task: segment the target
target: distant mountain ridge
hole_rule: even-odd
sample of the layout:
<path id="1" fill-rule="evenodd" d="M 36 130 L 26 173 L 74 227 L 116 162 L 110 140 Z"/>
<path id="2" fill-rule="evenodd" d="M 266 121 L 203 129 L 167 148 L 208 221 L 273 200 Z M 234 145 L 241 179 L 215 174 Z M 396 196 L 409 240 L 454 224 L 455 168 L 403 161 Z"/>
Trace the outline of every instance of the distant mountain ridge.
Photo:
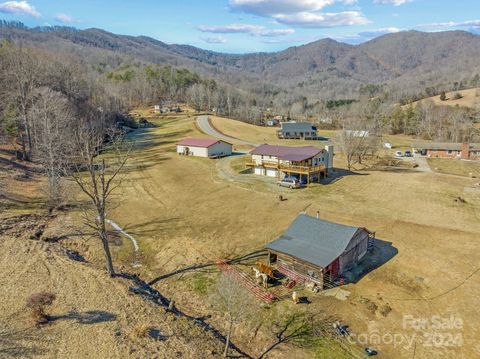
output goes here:
<path id="1" fill-rule="evenodd" d="M 350 45 L 330 39 L 325 39 L 273 53 L 225 54 L 202 49 L 187 45 L 168 44 L 146 36 L 117 35 L 100 29 L 79 30 L 62 27 L 29 29 L 21 25 L 9 26 L 4 23 L 0 28 L 0 38 L 6 38 L 52 49 L 59 49 L 88 58 L 99 54 L 110 59 L 119 54 L 130 58 L 153 63 L 181 66 L 222 81 L 247 88 L 254 83 L 267 84 L 279 90 L 309 97 L 314 96 L 321 98 L 341 98 L 354 97 L 363 84 L 383 84 L 406 93 L 418 91 L 426 87 L 462 81 L 480 73 L 480 36 L 462 31 L 427 33 L 415 31 L 408 31 L 385 35 L 358 45 Z"/>

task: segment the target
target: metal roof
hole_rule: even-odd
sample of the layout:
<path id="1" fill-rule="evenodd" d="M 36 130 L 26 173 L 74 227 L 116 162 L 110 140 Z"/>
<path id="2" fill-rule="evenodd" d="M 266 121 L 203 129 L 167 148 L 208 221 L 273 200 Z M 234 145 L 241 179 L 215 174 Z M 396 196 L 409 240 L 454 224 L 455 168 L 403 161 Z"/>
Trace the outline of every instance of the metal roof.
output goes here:
<path id="1" fill-rule="evenodd" d="M 287 122 L 281 124 L 281 130 L 278 131 L 287 132 L 309 132 L 316 131 L 317 129 L 313 124 L 309 123 L 308 123 Z"/>
<path id="2" fill-rule="evenodd" d="M 344 252 L 354 235 L 360 228 L 339 224 L 308 216 L 304 214 L 300 214 L 288 228 L 285 233 L 278 238 L 267 245 L 266 248 L 292 256 L 320 267 L 325 268 L 329 265 Z"/>
<path id="3" fill-rule="evenodd" d="M 322 150 L 312 146 L 293 147 L 272 145 L 264 144 L 250 151 L 250 154 L 265 155 L 273 156 L 277 157 L 282 160 L 291 161 L 303 161 L 307 159 L 311 158 L 317 155 L 322 152 Z"/>
<path id="4" fill-rule="evenodd" d="M 214 139 L 207 139 L 191 138 L 187 138 L 177 142 L 177 145 L 187 146 L 196 147 L 201 147 L 206 148 L 211 147 L 211 146 L 220 142 L 227 142 Z"/>

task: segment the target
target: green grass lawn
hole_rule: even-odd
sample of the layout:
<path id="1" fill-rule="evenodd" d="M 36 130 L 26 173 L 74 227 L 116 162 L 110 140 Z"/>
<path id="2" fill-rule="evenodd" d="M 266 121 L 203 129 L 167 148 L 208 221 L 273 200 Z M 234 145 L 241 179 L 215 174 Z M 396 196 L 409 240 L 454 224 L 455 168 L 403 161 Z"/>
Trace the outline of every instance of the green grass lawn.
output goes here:
<path id="1" fill-rule="evenodd" d="M 428 163 L 433 170 L 440 173 L 450 174 L 469 177 L 471 173 L 474 177 L 480 177 L 480 164 L 479 162 L 459 160 L 454 159 L 428 158 Z"/>

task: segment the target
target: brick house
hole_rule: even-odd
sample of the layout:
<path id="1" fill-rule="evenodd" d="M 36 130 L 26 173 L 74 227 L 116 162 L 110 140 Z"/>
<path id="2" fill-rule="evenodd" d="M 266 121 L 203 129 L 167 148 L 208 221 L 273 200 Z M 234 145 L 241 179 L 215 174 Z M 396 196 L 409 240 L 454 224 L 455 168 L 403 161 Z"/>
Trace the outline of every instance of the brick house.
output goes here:
<path id="1" fill-rule="evenodd" d="M 480 160 L 480 143 L 445 143 L 421 141 L 415 141 L 412 145 L 415 151 L 425 156 L 433 158 L 447 158 L 469 160 Z"/>

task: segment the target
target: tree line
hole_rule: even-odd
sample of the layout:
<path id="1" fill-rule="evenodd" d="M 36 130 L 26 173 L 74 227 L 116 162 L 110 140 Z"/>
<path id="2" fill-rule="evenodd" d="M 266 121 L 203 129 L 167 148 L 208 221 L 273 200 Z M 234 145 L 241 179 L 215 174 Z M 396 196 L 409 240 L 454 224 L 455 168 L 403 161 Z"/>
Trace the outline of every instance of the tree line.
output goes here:
<path id="1" fill-rule="evenodd" d="M 116 125 L 124 109 L 120 100 L 110 94 L 101 82 L 96 81 L 89 77 L 83 66 L 72 58 L 55 56 L 41 50 L 17 46 L 4 41 L 0 47 L 0 138 L 3 144 L 7 144 L 19 160 L 34 162 L 40 164 L 47 180 L 46 190 L 48 210 L 51 211 L 65 202 L 72 191 L 67 182 L 75 182 L 91 204 L 84 209 L 84 224 L 93 230 L 103 247 L 108 271 L 111 275 L 115 275 L 107 238 L 107 221 L 106 214 L 112 193 L 119 185 L 122 170 L 128 158 L 130 148 Z M 109 151 L 109 157 L 98 156 L 103 151 Z"/>

